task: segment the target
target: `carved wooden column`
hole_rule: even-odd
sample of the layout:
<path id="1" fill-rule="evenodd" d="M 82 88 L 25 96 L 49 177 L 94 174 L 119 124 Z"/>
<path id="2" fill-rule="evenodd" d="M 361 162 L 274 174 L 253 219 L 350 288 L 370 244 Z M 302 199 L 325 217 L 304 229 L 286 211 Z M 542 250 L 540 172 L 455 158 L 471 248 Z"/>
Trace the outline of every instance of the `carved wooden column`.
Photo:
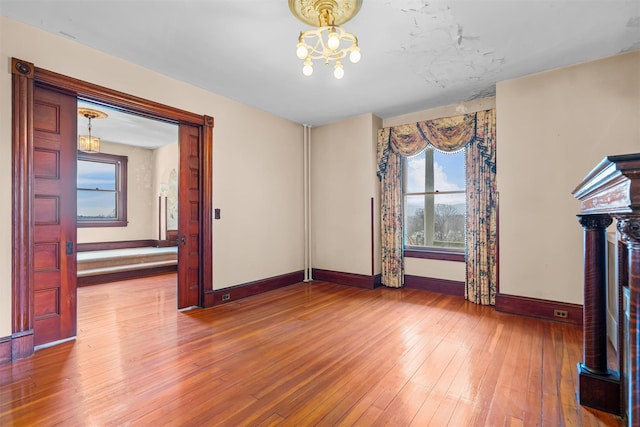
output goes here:
<path id="1" fill-rule="evenodd" d="M 33 126 L 32 119 L 34 80 L 34 65 L 12 57 L 12 97 L 13 113 L 12 136 L 13 177 L 12 214 L 12 252 L 14 257 L 12 271 L 12 359 L 24 358 L 34 353 L 33 329 L 34 325 L 34 309 L 31 270 L 33 247 L 33 239 L 31 233 L 32 217 L 30 216 L 33 190 L 30 182 L 32 163 Z"/>
<path id="2" fill-rule="evenodd" d="M 640 215 L 617 215 L 618 222 L 617 227 L 621 239 L 627 246 L 627 265 L 628 273 L 627 277 L 629 290 L 629 309 L 630 319 L 640 319 Z M 629 370 L 626 374 L 628 383 L 632 385 L 622 394 L 626 399 L 626 411 L 628 418 L 628 425 L 634 426 L 640 422 L 640 378 L 639 360 L 640 356 L 640 343 L 638 339 L 640 335 L 639 325 L 635 322 L 630 322 L 628 333 L 629 335 L 628 348 L 624 350 L 629 362 Z"/>
<path id="3" fill-rule="evenodd" d="M 581 404 L 587 406 L 615 413 L 620 413 L 620 381 L 618 373 L 608 370 L 607 355 L 607 315 L 606 311 L 607 279 L 607 249 L 606 228 L 614 221 L 608 214 L 596 214 L 594 215 L 578 215 L 579 221 L 584 230 L 584 295 L 583 318 L 583 363 L 578 364 L 579 399 Z"/>
<path id="4" fill-rule="evenodd" d="M 606 303 L 606 290 L 607 280 L 606 229 L 613 221 L 609 215 L 578 215 L 579 220 L 584 230 L 584 303 L 583 312 L 584 362 L 580 367 L 592 374 L 608 375 L 607 352 Z"/>
<path id="5" fill-rule="evenodd" d="M 580 221 L 585 230 L 584 345 L 584 363 L 579 363 L 579 399 L 581 404 L 627 417 L 627 425 L 633 426 L 640 425 L 640 372 L 638 368 L 640 352 L 640 153 L 606 157 L 587 175 L 572 193 L 580 202 Z M 607 370 L 606 305 L 606 248 L 605 229 L 610 222 L 610 217 L 616 218 L 620 238 L 618 256 L 619 276 L 617 285 L 621 296 L 629 294 L 629 314 L 628 327 L 620 301 L 618 313 L 618 360 L 620 373 Z"/>

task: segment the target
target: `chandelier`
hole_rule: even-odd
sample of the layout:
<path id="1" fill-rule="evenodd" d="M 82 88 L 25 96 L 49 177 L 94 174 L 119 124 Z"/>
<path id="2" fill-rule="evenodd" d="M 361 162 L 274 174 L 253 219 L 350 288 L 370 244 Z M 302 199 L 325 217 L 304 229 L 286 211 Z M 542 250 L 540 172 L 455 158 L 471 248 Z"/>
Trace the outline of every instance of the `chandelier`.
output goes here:
<path id="1" fill-rule="evenodd" d="M 101 119 L 109 116 L 105 113 L 97 110 L 86 108 L 78 108 L 78 114 L 88 119 L 88 135 L 79 135 L 78 142 L 78 150 L 89 153 L 100 153 L 100 138 L 91 135 L 92 128 L 91 123 L 91 119 Z"/>
<path id="2" fill-rule="evenodd" d="M 334 62 L 333 73 L 335 78 L 340 79 L 345 75 L 342 61 L 348 56 L 351 63 L 357 63 L 361 57 L 357 37 L 339 26 L 352 18 L 360 9 L 363 0 L 289 0 L 289 6 L 293 15 L 306 24 L 318 27 L 317 29 L 300 32 L 296 52 L 297 57 L 303 61 L 303 74 L 310 77 L 313 72 L 313 60 L 323 60 L 325 65 Z"/>

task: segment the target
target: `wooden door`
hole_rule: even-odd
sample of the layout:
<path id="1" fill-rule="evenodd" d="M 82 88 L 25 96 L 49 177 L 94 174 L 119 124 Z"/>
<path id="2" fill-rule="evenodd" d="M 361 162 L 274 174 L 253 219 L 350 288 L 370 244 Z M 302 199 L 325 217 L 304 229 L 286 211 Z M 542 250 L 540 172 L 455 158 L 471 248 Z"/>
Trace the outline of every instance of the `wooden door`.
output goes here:
<path id="1" fill-rule="evenodd" d="M 179 225 L 178 246 L 178 309 L 199 305 L 200 269 L 199 255 L 200 251 L 200 184 L 199 186 L 201 169 L 199 152 L 201 142 L 200 127 L 180 123 L 179 128 L 179 144 L 180 156 L 178 221 Z"/>
<path id="2" fill-rule="evenodd" d="M 36 346 L 69 338 L 76 335 L 76 176 L 76 148 L 77 118 L 75 97 L 36 87 L 34 91 L 33 116 L 33 197 L 32 201 L 33 247 L 33 282 L 34 342 Z"/>

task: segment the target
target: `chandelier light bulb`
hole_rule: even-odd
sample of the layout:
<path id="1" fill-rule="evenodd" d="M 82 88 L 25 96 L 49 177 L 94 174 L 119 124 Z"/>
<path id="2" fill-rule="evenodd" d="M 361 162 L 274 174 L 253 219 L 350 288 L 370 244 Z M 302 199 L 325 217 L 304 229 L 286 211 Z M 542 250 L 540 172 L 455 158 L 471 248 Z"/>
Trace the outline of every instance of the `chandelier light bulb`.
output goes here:
<path id="1" fill-rule="evenodd" d="M 296 51 L 296 54 L 299 59 L 305 59 L 308 55 L 308 50 L 305 44 L 303 43 L 298 43 Z"/>
<path id="2" fill-rule="evenodd" d="M 350 62 L 352 63 L 356 63 L 360 61 L 361 57 L 360 49 L 356 46 L 351 52 L 349 56 Z"/>
<path id="3" fill-rule="evenodd" d="M 334 67 L 334 77 L 337 79 L 342 79 L 344 76 L 344 70 L 342 65 L 340 61 L 337 61 Z"/>
<path id="4" fill-rule="evenodd" d="M 304 62 L 303 69 L 303 74 L 308 77 L 312 75 L 313 73 L 313 68 L 312 63 L 310 59 L 308 59 Z"/>
<path id="5" fill-rule="evenodd" d="M 335 28 L 330 28 L 327 42 L 327 46 L 332 50 L 336 50 L 339 48 L 340 44 L 340 38 L 338 34 L 336 32 Z"/>
<path id="6" fill-rule="evenodd" d="M 359 10 L 363 0 L 289 0 L 289 6 L 294 16 L 314 28 L 299 33 L 296 46 L 296 55 L 303 63 L 302 71 L 304 75 L 308 77 L 314 73 L 313 61 L 326 64 L 327 71 L 333 69 L 334 78 L 342 79 L 345 73 L 343 64 L 348 56 L 350 63 L 358 63 L 361 59 L 361 53 L 358 43 L 358 38 L 353 34 L 346 31 L 341 25 L 353 17 Z"/>

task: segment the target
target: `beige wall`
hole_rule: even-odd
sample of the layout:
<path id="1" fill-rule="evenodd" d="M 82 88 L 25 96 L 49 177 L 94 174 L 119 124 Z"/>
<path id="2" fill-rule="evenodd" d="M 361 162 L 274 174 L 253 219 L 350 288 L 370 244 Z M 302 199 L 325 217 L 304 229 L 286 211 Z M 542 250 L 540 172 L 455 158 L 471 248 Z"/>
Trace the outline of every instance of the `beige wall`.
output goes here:
<path id="1" fill-rule="evenodd" d="M 492 109 L 496 107 L 496 101 L 495 97 L 487 97 L 457 104 L 440 107 L 385 119 L 383 121 L 383 126 L 387 127 L 457 115 Z M 405 258 L 405 274 L 409 275 L 450 280 L 465 282 L 466 278 L 465 262 L 446 261 L 412 258 Z M 499 145 L 500 137 L 498 134 L 497 139 Z"/>
<path id="2" fill-rule="evenodd" d="M 377 129 L 381 124 L 380 119 L 370 114 L 364 114 L 356 117 L 311 129 L 311 191 L 312 267 L 322 269 L 365 275 L 371 275 L 372 268 L 371 257 L 371 197 L 379 201 L 379 186 L 376 182 L 375 161 L 375 142 Z M 379 247 L 379 209 L 375 214 L 378 224 L 374 229 Z M 376 254 L 375 269 L 380 267 L 378 246 Z"/>
<path id="3" fill-rule="evenodd" d="M 214 288 L 226 287 L 300 270 L 304 268 L 303 213 L 303 143 L 303 127 L 265 114 L 252 114 L 246 106 L 246 111 L 237 111 L 233 121 L 232 135 L 226 143 L 217 125 L 214 132 L 214 207 L 221 209 L 221 220 L 214 220 Z M 220 122 L 216 115 L 216 124 Z"/>
<path id="4" fill-rule="evenodd" d="M 153 151 L 145 148 L 107 142 L 102 140 L 100 151 L 104 153 L 128 157 L 127 186 L 127 217 L 128 223 L 126 227 L 77 228 L 77 243 L 136 240 L 155 239 L 151 222 L 157 216 L 156 203 L 152 193 L 153 161 Z"/>
<path id="5" fill-rule="evenodd" d="M 214 206 L 222 209 L 222 219 L 213 222 L 214 233 L 213 288 L 221 288 L 303 269 L 302 198 L 302 126 L 146 69 L 68 40 L 0 16 L 0 62 L 3 66 L 0 78 L 0 198 L 3 202 L 0 206 L 0 337 L 11 335 L 11 89 L 10 58 L 14 57 L 33 62 L 36 66 L 199 114 L 206 114 L 215 117 L 213 170 Z"/>
<path id="6" fill-rule="evenodd" d="M 369 176 L 373 183 L 374 205 L 374 216 L 373 220 L 374 232 L 374 274 L 380 274 L 382 266 L 381 241 L 381 187 L 381 183 L 377 176 L 377 156 L 378 134 L 378 130 L 383 127 L 383 120 L 373 114 L 373 119 L 371 122 L 372 130 L 371 128 L 372 151 L 371 160 L 373 173 Z"/>
<path id="7" fill-rule="evenodd" d="M 388 127 L 428 120 L 459 115 L 492 109 L 496 107 L 496 97 L 486 97 L 450 105 L 443 106 L 388 118 L 383 119 L 383 126 Z"/>
<path id="8" fill-rule="evenodd" d="M 154 239 L 166 239 L 165 221 L 165 205 L 167 201 L 163 197 L 161 212 L 162 217 L 161 232 L 161 236 L 159 235 L 158 218 L 158 198 L 161 192 L 161 188 L 163 184 L 168 187 L 171 171 L 175 170 L 177 174 L 179 171 L 179 147 L 178 142 L 166 145 L 153 151 L 153 162 L 154 168 L 153 172 L 152 185 L 153 203 L 155 215 L 153 215 L 152 223 L 152 227 Z"/>
<path id="9" fill-rule="evenodd" d="M 607 155 L 640 152 L 640 52 L 634 52 L 499 83 L 497 87 L 497 176 L 500 196 L 500 293 L 582 304 L 583 300 L 582 230 L 576 218 L 580 206 L 570 193 L 586 174 Z"/>

